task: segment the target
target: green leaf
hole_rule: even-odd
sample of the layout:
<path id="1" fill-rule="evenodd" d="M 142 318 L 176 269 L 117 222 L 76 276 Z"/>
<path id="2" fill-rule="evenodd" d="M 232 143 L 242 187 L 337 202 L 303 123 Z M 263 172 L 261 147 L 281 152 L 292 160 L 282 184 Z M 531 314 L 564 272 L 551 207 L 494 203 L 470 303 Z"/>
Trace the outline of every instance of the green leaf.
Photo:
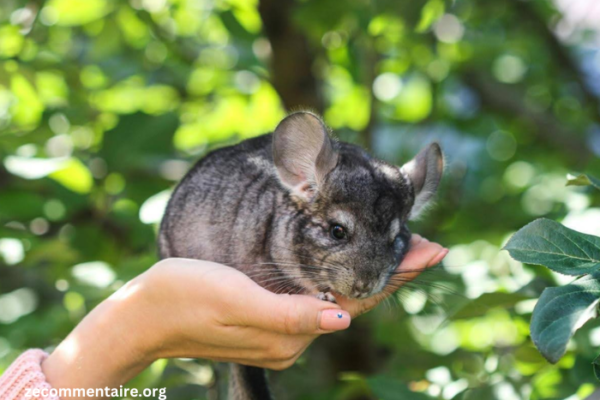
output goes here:
<path id="1" fill-rule="evenodd" d="M 421 33 L 425 32 L 429 27 L 443 15 L 445 10 L 445 5 L 443 1 L 439 0 L 429 0 L 422 9 L 421 13 L 421 17 L 418 24 L 416 28 L 416 32 Z"/>
<path id="2" fill-rule="evenodd" d="M 396 108 L 394 113 L 394 117 L 406 122 L 417 122 L 426 118 L 430 115 L 433 105 L 433 94 L 430 81 L 421 76 L 414 76 L 405 83 L 401 92 L 394 101 Z"/>
<path id="3" fill-rule="evenodd" d="M 514 293 L 485 293 L 458 309 L 454 314 L 450 316 L 449 320 L 468 319 L 484 316 L 490 309 L 498 307 L 507 308 L 512 307 L 517 303 L 524 300 L 530 299 L 531 297 L 525 295 Z"/>
<path id="4" fill-rule="evenodd" d="M 463 392 L 452 398 L 452 400 L 470 400 L 493 399 L 497 399 L 494 393 L 493 387 L 486 386 L 488 387 L 480 387 L 476 388 L 468 389 Z"/>
<path id="5" fill-rule="evenodd" d="M 545 289 L 534 309 L 530 328 L 533 341 L 537 348 L 548 361 L 555 363 L 564 355 L 569 340 L 577 330 L 591 318 L 595 316 L 596 308 L 600 298 L 600 273 L 596 273 L 564 286 Z"/>
<path id="6" fill-rule="evenodd" d="M 600 382 L 600 356 L 597 356 L 592 363 L 595 376 Z"/>
<path id="7" fill-rule="evenodd" d="M 557 272 L 568 275 L 583 275 L 595 272 L 600 268 L 600 238 L 575 231 L 567 228 L 557 222 L 546 219 L 538 219 L 527 225 L 513 235 L 504 248 L 509 251 L 511 257 L 518 261 L 526 263 L 545 266 Z"/>
<path id="8" fill-rule="evenodd" d="M 59 170 L 51 173 L 49 177 L 60 183 L 65 187 L 77 193 L 85 194 L 89 193 L 94 183 L 91 173 L 87 167 L 77 158 L 73 158 L 64 163 L 64 167 Z"/>
<path id="9" fill-rule="evenodd" d="M 600 190 L 600 179 L 599 179 L 587 174 L 581 174 L 577 176 L 568 176 L 568 178 L 566 186 L 587 186 L 591 185 Z"/>
<path id="10" fill-rule="evenodd" d="M 423 393 L 411 391 L 405 384 L 395 379 L 382 376 L 377 376 L 367 379 L 367 384 L 375 396 L 379 400 L 395 400 L 399 399 L 406 400 L 432 400 L 433 398 Z"/>
<path id="11" fill-rule="evenodd" d="M 61 26 L 73 26 L 86 24 L 103 17 L 111 10 L 112 4 L 106 2 L 106 0 L 50 0 L 45 7 L 51 8 L 56 14 L 57 19 L 56 23 Z"/>

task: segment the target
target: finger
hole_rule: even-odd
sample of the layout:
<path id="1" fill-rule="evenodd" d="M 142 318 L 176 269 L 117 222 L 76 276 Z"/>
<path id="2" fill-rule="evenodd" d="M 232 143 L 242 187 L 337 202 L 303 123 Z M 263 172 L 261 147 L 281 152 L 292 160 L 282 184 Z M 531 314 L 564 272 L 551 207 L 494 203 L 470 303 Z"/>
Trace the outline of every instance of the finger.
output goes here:
<path id="1" fill-rule="evenodd" d="M 214 360 L 219 359 L 229 359 L 239 363 L 241 359 L 259 362 L 265 361 L 274 362 L 283 361 L 297 358 L 305 351 L 318 335 L 287 335 L 250 327 L 230 327 L 233 332 L 224 332 L 223 336 L 234 337 L 238 340 L 232 340 L 230 337 L 229 343 L 221 344 L 212 344 L 209 346 L 204 346 L 194 352 L 195 347 L 193 347 L 186 353 L 186 357 L 205 358 Z"/>
<path id="2" fill-rule="evenodd" d="M 421 235 L 417 234 L 412 234 L 410 241 L 411 248 L 415 246 L 419 243 L 424 239 Z"/>
<path id="3" fill-rule="evenodd" d="M 350 314 L 341 309 L 339 305 L 319 300 L 313 297 L 305 295 L 276 295 L 261 288 L 253 295 L 247 296 L 245 306 L 246 312 L 241 315 L 243 323 L 254 327 L 290 335 L 307 334 L 318 334 L 345 329 L 349 327 L 351 320 Z"/>
<path id="4" fill-rule="evenodd" d="M 396 270 L 393 276 L 397 280 L 391 279 L 389 283 L 394 287 L 399 288 L 403 282 L 412 280 L 428 268 L 438 263 L 444 258 L 447 253 L 447 250 L 437 243 L 428 241 L 427 239 L 422 238 L 417 244 L 412 246 L 400 265 Z M 398 285 L 394 285 L 394 283 L 399 283 Z"/>
<path id="5" fill-rule="evenodd" d="M 341 296 L 336 296 L 336 300 L 343 310 L 345 310 L 354 318 L 363 314 L 369 311 L 378 305 L 384 298 L 389 295 L 381 293 L 370 298 L 360 300 L 348 298 Z"/>
<path id="6" fill-rule="evenodd" d="M 450 249 L 444 248 L 428 265 L 428 267 L 432 267 L 440 263 L 445 257 L 448 254 L 449 250 Z"/>
<path id="7" fill-rule="evenodd" d="M 428 241 L 427 239 L 421 238 L 416 245 L 412 246 L 410 250 L 406 255 L 402 262 L 390 279 L 384 291 L 391 294 L 405 283 L 413 280 L 428 268 L 439 263 L 449 251 L 437 243 Z"/>

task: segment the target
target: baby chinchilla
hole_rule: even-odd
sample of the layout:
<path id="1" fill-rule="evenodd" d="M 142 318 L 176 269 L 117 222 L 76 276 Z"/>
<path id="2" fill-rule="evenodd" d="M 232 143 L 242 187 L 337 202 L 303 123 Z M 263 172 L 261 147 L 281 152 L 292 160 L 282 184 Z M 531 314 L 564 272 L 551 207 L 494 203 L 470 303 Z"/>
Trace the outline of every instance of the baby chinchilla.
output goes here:
<path id="1" fill-rule="evenodd" d="M 443 172 L 443 156 L 438 143 L 431 144 L 401 168 L 373 158 L 357 146 L 332 140 L 319 117 L 309 112 L 298 112 L 288 116 L 278 125 L 274 133 L 247 140 L 237 145 L 213 151 L 197 163 L 178 185 L 168 205 L 159 234 L 160 257 L 184 257 L 220 262 L 237 268 L 273 292 L 314 294 L 332 301 L 331 291 L 352 298 L 365 298 L 381 292 L 408 250 L 410 233 L 406 225 L 408 220 L 417 216 L 436 191 Z M 233 399 L 269 399 L 263 373 L 254 368 L 235 366 L 233 370 Z"/>

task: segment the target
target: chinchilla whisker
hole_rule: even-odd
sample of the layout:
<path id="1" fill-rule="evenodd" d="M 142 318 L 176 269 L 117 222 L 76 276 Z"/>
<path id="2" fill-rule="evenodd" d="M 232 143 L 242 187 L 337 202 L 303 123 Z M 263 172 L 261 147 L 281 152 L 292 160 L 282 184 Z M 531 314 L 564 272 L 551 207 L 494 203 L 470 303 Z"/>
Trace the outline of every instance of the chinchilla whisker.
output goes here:
<path id="1" fill-rule="evenodd" d="M 384 306 L 387 312 L 390 313 L 392 312 L 392 309 L 393 307 L 390 300 L 390 296 L 385 296 L 383 299 Z"/>
<path id="2" fill-rule="evenodd" d="M 317 273 L 316 272 L 320 273 L 324 270 L 317 267 L 291 263 L 287 264 L 273 263 L 256 263 L 252 264 L 244 263 L 223 263 L 224 265 L 231 266 L 240 266 L 253 267 L 270 266 L 279 267 L 278 269 L 272 268 L 264 269 L 260 269 L 252 271 L 248 271 L 247 275 L 255 273 L 284 273 L 288 274 L 291 272 Z M 288 267 L 302 267 L 304 270 L 296 271 L 290 271 Z"/>
<path id="3" fill-rule="evenodd" d="M 431 271 L 431 268 L 427 267 L 423 267 L 425 268 L 404 269 L 400 269 L 396 270 L 390 272 L 390 276 L 406 274 L 411 273 L 416 273 L 414 272 L 421 273 Z"/>
<path id="4" fill-rule="evenodd" d="M 420 284 L 413 281 L 409 281 L 404 284 L 401 289 L 396 292 L 392 295 L 398 299 L 411 295 L 410 292 L 415 292 L 422 293 L 427 299 L 429 301 L 435 305 L 435 306 L 447 311 L 448 307 L 448 302 L 444 300 L 442 293 L 433 293 L 424 289 L 422 283 Z M 444 291 L 446 295 L 457 296 L 463 298 L 467 298 L 461 294 L 454 291 Z M 438 288 L 435 286 L 431 286 L 429 287 Z M 404 288 L 406 290 L 401 290 Z"/>
<path id="5" fill-rule="evenodd" d="M 294 279 L 290 279 L 289 277 L 276 277 L 278 278 L 273 278 L 264 280 L 260 280 L 261 285 L 262 284 L 267 284 L 271 282 L 280 282 L 287 283 L 291 285 L 295 285 Z M 304 282 L 306 283 L 316 287 L 320 285 L 318 284 L 327 285 L 327 281 L 313 278 L 308 282 Z M 298 279 L 302 279 L 302 278 L 306 279 L 306 277 L 298 277 Z"/>
<path id="6" fill-rule="evenodd" d="M 311 274 L 310 270 L 307 274 L 304 274 L 299 271 L 291 271 L 288 273 L 284 273 L 281 271 L 274 271 L 270 270 L 268 271 L 263 270 L 259 271 L 250 271 L 246 274 L 252 278 L 274 277 L 291 278 L 300 278 L 310 276 L 316 276 L 316 274 Z"/>
<path id="7" fill-rule="evenodd" d="M 283 285 L 279 285 L 273 288 L 271 291 L 276 294 L 283 294 L 283 293 L 287 294 L 291 294 L 293 288 L 294 287 L 290 288 L 289 284 L 281 284 Z"/>
<path id="8" fill-rule="evenodd" d="M 443 269 L 436 267 L 432 268 L 426 268 L 420 271 L 415 269 L 414 272 L 420 272 L 420 274 L 413 279 L 403 278 L 401 273 L 397 271 L 392 272 L 389 281 L 391 282 L 402 283 L 406 284 L 408 281 L 414 285 L 429 287 L 440 290 L 445 293 L 463 298 L 467 298 L 465 296 L 454 289 L 444 284 L 445 283 L 427 281 L 427 279 L 431 279 L 435 277 L 440 278 L 439 273 L 447 273 Z"/>
<path id="9" fill-rule="evenodd" d="M 279 283 L 277 282 L 286 283 L 292 285 L 297 280 L 295 279 L 300 279 L 303 277 L 292 277 L 278 276 L 272 277 L 267 276 L 263 277 L 251 277 L 252 279 L 257 281 L 262 285 L 266 285 L 274 283 Z"/>
<path id="10" fill-rule="evenodd" d="M 297 288 L 296 290 L 290 293 L 288 292 L 289 293 L 285 293 L 283 294 L 287 294 L 296 295 L 301 294 L 306 290 L 302 288 Z M 281 294 L 283 293 L 278 293 Z"/>
<path id="11" fill-rule="evenodd" d="M 399 306 L 401 304 L 400 299 L 403 298 L 409 298 L 411 292 L 415 292 L 423 294 L 427 300 L 432 303 L 436 306 L 440 308 L 445 309 L 445 305 L 443 301 L 439 298 L 431 293 L 425 290 L 421 287 L 411 285 L 412 281 L 407 283 L 402 287 L 409 290 L 399 290 L 389 295 L 396 300 Z"/>
<path id="12" fill-rule="evenodd" d="M 272 264 L 276 265 L 280 264 L 285 265 L 293 264 L 308 267 L 316 268 L 321 270 L 324 269 L 336 271 L 338 270 L 345 269 L 343 266 L 329 263 L 323 263 L 319 260 L 312 257 L 305 257 L 309 262 L 312 261 L 316 263 L 314 264 L 319 264 L 319 266 L 312 265 L 312 263 L 308 264 L 304 264 L 298 263 L 298 264 L 286 261 L 280 261 L 276 259 L 272 259 Z"/>
<path id="13" fill-rule="evenodd" d="M 293 290 L 283 290 L 290 285 L 283 284 L 272 290 L 274 293 L 279 294 L 291 294 L 289 295 L 301 294 L 306 290 L 305 288 L 295 287 L 293 287 Z"/>
<path id="14" fill-rule="evenodd" d="M 259 279 L 261 284 L 266 284 L 280 282 L 291 284 L 293 284 L 293 276 L 292 278 L 288 277 L 276 276 L 278 277 L 266 277 L 266 279 Z M 300 278 L 302 277 L 298 277 L 296 278 Z"/>
<path id="15" fill-rule="evenodd" d="M 290 262 L 281 262 L 276 261 L 272 262 L 264 262 L 253 264 L 251 265 L 264 265 L 285 266 L 297 266 L 305 268 L 312 268 L 320 271 L 323 270 L 336 270 L 333 268 L 329 268 L 328 266 L 322 267 L 324 266 L 319 266 L 307 264 L 294 263 Z"/>
<path id="16" fill-rule="evenodd" d="M 287 287 L 293 288 L 292 282 L 289 280 L 279 280 L 278 279 L 268 282 L 263 282 L 263 285 L 270 287 L 270 290 L 276 293 L 280 290 Z"/>
<path id="17" fill-rule="evenodd" d="M 413 284 L 423 286 L 427 286 L 438 290 L 443 293 L 462 298 L 463 299 L 469 299 L 465 295 L 459 292 L 453 288 L 443 283 L 437 282 L 429 282 L 425 281 L 420 277 L 419 277 L 412 281 Z"/>
<path id="18" fill-rule="evenodd" d="M 246 265 L 249 266 L 259 266 L 263 265 L 280 266 L 296 266 L 306 268 L 312 268 L 319 271 L 324 270 L 338 271 L 343 267 L 331 264 L 332 265 L 327 265 L 319 266 L 307 264 L 296 263 L 285 261 L 280 261 L 274 260 L 270 262 L 249 263 L 241 262 L 229 262 L 222 260 L 218 260 L 219 263 L 232 266 L 237 265 L 242 266 Z"/>
<path id="19" fill-rule="evenodd" d="M 447 301 L 445 301 L 442 295 L 438 293 L 439 294 L 432 293 L 425 291 L 423 291 L 428 301 L 432 303 L 435 306 L 445 311 L 445 312 L 448 311 L 449 307 Z M 410 287 L 410 290 L 414 290 L 416 291 L 420 290 L 415 287 Z"/>
<path id="20" fill-rule="evenodd" d="M 436 282 L 428 282 L 420 281 L 416 279 L 411 280 L 409 279 L 400 279 L 396 277 L 392 277 L 389 282 L 392 283 L 400 284 L 404 286 L 408 284 L 417 285 L 421 287 L 425 286 L 430 288 L 437 289 L 448 294 L 464 297 L 463 295 L 452 289 L 440 283 Z"/>
<path id="21" fill-rule="evenodd" d="M 386 296 L 386 300 L 387 298 L 394 306 L 398 306 L 400 304 L 398 299 L 395 295 L 391 294 L 393 295 Z"/>
<path id="22" fill-rule="evenodd" d="M 407 288 L 411 289 L 415 289 L 424 293 L 429 293 L 421 286 L 414 285 L 414 282 L 411 280 L 396 280 L 388 282 L 394 285 L 388 286 L 382 290 L 382 293 L 385 293 L 390 296 L 403 291 L 401 290 Z"/>
<path id="23" fill-rule="evenodd" d="M 390 293 L 384 290 L 373 297 L 381 304 L 383 303 L 383 306 L 386 312 L 391 316 L 397 309 L 397 299 L 394 299 L 393 293 L 394 292 Z"/>
<path id="24" fill-rule="evenodd" d="M 319 274 L 309 271 L 306 273 L 302 273 L 301 271 L 289 273 L 282 273 L 275 271 L 252 271 L 247 274 L 250 278 L 257 279 L 261 279 L 261 282 L 264 282 L 264 278 L 271 279 L 291 280 L 292 279 L 305 279 L 309 278 L 312 279 L 323 280 L 324 277 Z"/>
<path id="25" fill-rule="evenodd" d="M 247 275 L 253 277 L 255 276 L 277 274 L 284 276 L 296 276 L 300 277 L 317 276 L 321 276 L 323 271 L 317 268 L 313 269 L 293 270 L 273 270 L 275 269 L 248 271 Z M 287 266 L 294 266 L 299 267 L 300 265 L 295 264 Z M 249 264 L 249 266 L 258 265 L 256 264 Z"/>
<path id="26" fill-rule="evenodd" d="M 343 265 L 326 261 L 320 260 L 308 254 L 295 254 L 295 256 L 309 260 L 315 261 L 317 263 L 322 266 L 328 266 L 336 268 L 340 268 L 347 269 Z M 419 268 L 408 270 L 401 270 L 395 272 L 399 273 L 421 272 L 435 269 L 431 267 L 425 267 L 423 268 Z M 271 244 L 271 247 L 279 249 L 293 252 L 295 250 L 285 246 L 280 246 L 275 244 Z"/>
<path id="27" fill-rule="evenodd" d="M 300 278 L 300 276 L 293 276 L 271 275 L 258 275 L 252 276 L 248 275 L 253 279 L 259 279 L 262 283 L 280 280 L 283 281 L 290 281 L 295 278 Z"/>
<path id="28" fill-rule="evenodd" d="M 297 258 L 304 259 L 308 261 L 312 261 L 318 263 L 319 265 L 332 267 L 339 268 L 346 268 L 339 264 L 335 264 L 327 261 L 320 260 L 308 254 L 302 253 L 296 253 L 296 250 L 292 248 L 271 243 L 270 246 L 272 248 L 283 250 L 293 253 Z M 235 238 L 241 242 L 249 243 L 251 242 L 243 238 Z M 225 256 L 231 256 L 231 254 L 220 253 Z"/>

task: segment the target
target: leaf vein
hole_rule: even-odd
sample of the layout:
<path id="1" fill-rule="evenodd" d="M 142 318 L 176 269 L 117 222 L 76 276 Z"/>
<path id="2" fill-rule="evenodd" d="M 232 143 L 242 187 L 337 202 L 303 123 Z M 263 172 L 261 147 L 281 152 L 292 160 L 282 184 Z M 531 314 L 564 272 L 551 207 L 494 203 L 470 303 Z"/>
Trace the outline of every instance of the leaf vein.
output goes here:
<path id="1" fill-rule="evenodd" d="M 509 252 L 511 250 L 525 251 L 526 252 L 531 251 L 542 254 L 547 254 L 561 256 L 579 260 L 596 262 L 596 263 L 600 262 L 600 260 L 586 258 L 578 257 L 564 253 L 559 253 L 547 251 L 539 250 L 534 250 L 525 248 L 521 248 L 511 247 L 513 248 L 508 248 Z"/>
<path id="2" fill-rule="evenodd" d="M 591 260 L 593 260 L 593 258 L 581 247 L 571 238 L 563 233 L 557 230 L 556 232 L 564 237 L 572 243 L 579 249 Z"/>

